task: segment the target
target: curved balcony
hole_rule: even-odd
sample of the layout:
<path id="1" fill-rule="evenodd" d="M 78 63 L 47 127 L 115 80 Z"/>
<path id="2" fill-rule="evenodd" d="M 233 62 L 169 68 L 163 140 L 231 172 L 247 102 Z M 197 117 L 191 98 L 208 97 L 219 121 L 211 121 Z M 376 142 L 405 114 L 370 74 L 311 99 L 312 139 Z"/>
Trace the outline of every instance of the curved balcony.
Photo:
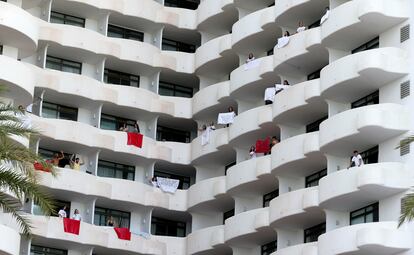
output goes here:
<path id="1" fill-rule="evenodd" d="M 323 211 L 319 206 L 318 187 L 311 187 L 282 194 L 275 198 L 270 202 L 269 213 L 271 226 L 285 228 L 283 227 L 303 229 L 324 221 L 325 219 L 325 215 Z"/>
<path id="2" fill-rule="evenodd" d="M 274 6 L 270 7 L 253 12 L 245 16 L 239 20 L 233 25 L 232 32 L 232 48 L 240 52 L 248 53 L 257 49 L 269 49 L 280 33 L 280 29 L 275 22 L 275 17 Z"/>
<path id="3" fill-rule="evenodd" d="M 69 169 L 59 169 L 57 178 L 55 178 L 48 173 L 40 172 L 39 174 L 41 177 L 40 184 L 50 189 L 55 190 L 63 191 L 67 193 L 77 193 L 78 195 L 99 197 L 121 202 L 131 203 L 144 206 L 158 207 L 176 211 L 187 211 L 187 191 L 179 190 L 174 194 L 167 194 L 158 189 L 140 182 L 111 178 L 100 177 Z"/>
<path id="4" fill-rule="evenodd" d="M 328 52 L 321 42 L 321 30 L 319 26 L 290 36 L 289 43 L 284 47 L 279 49 L 275 46 L 274 53 L 274 68 L 275 72 L 293 77 L 306 75 L 312 72 L 328 63 Z"/>
<path id="5" fill-rule="evenodd" d="M 211 114 L 211 112 L 218 112 L 221 110 L 225 111 L 227 106 L 232 104 L 232 100 L 230 98 L 230 81 L 225 81 L 207 87 L 201 90 L 194 95 L 192 101 L 192 110 L 194 119 L 210 119 L 208 118 L 203 118 L 203 116 L 207 116 Z"/>
<path id="6" fill-rule="evenodd" d="M 2 38 L 1 43 L 7 45 L 12 45 L 19 49 L 20 58 L 26 57 L 32 55 L 36 51 L 38 44 L 39 29 L 37 23 L 37 19 L 33 16 L 29 14 L 22 9 L 12 4 L 1 2 L 0 5 L 0 38 Z"/>
<path id="7" fill-rule="evenodd" d="M 2 96 L 8 97 L 13 99 L 16 107 L 19 105 L 29 105 L 32 101 L 33 96 L 36 77 L 36 74 L 30 66 L 22 63 L 14 59 L 4 56 L 0 56 L 0 64 L 2 67 L 0 71 L 0 80 L 6 91 L 2 92 Z M 23 73 L 26 75 L 21 75 Z"/>
<path id="8" fill-rule="evenodd" d="M 197 17 L 198 29 L 201 30 L 204 28 L 208 29 L 209 28 L 219 27 L 222 23 L 227 24 L 229 21 L 229 17 L 232 7 L 234 3 L 234 0 L 220 0 L 216 1 L 202 1 L 199 5 L 197 11 Z M 237 12 L 234 13 L 237 14 Z"/>
<path id="9" fill-rule="evenodd" d="M 186 144 L 173 142 L 158 142 L 144 136 L 142 149 L 134 146 L 126 146 L 127 137 L 125 132 L 102 130 L 83 123 L 65 120 L 49 119 L 32 116 L 33 127 L 40 131 L 42 135 L 53 139 L 56 141 L 70 141 L 84 146 L 105 149 L 115 152 L 124 153 L 133 157 L 140 157 L 164 160 L 172 163 L 181 164 L 190 164 L 190 144 Z"/>
<path id="10" fill-rule="evenodd" d="M 274 72 L 273 67 L 273 56 L 268 56 L 254 60 L 258 62 L 256 67 L 251 68 L 246 70 L 246 66 L 245 64 L 232 71 L 230 75 L 230 93 L 233 98 L 241 98 L 255 102 L 263 100 L 263 92 L 267 87 L 271 86 L 278 80 L 277 76 Z"/>
<path id="11" fill-rule="evenodd" d="M 320 152 L 319 141 L 319 132 L 313 132 L 296 136 L 283 140 L 272 148 L 272 172 L 277 176 L 282 176 L 303 177 L 322 169 L 326 168 L 326 160 L 324 155 Z"/>
<path id="12" fill-rule="evenodd" d="M 320 236 L 318 240 L 318 253 L 321 255 L 330 255 L 334 254 L 353 255 L 362 254 L 367 255 L 390 254 L 397 254 L 408 250 L 412 248 L 412 237 L 410 233 L 402 228 L 398 230 L 396 222 L 378 222 L 374 223 L 360 224 L 344 227 L 330 231 Z M 341 245 L 338 245 L 338 240 L 341 240 Z"/>
<path id="13" fill-rule="evenodd" d="M 410 17 L 409 10 L 408 1 L 367 0 L 359 0 L 355 1 L 349 1 L 330 11 L 330 17 L 322 26 L 322 31 L 323 45 L 345 51 L 349 51 L 372 39 L 392 27 L 406 20 Z M 357 34 L 359 36 L 353 36 Z"/>
<path id="14" fill-rule="evenodd" d="M 321 72 L 321 95 L 325 98 L 341 102 L 351 102 L 357 100 L 363 95 L 369 94 L 385 85 L 406 75 L 409 73 L 408 53 L 404 50 L 397 48 L 393 48 L 389 47 L 370 50 L 346 56 L 326 66 Z M 339 72 L 336 70 L 342 70 Z"/>
<path id="15" fill-rule="evenodd" d="M 410 180 L 413 176 L 408 169 L 402 163 L 381 163 L 377 164 L 370 164 L 359 167 L 354 167 L 329 174 L 320 180 L 319 185 L 319 196 L 321 207 L 334 210 L 346 211 L 350 211 L 356 208 L 359 208 L 373 201 L 378 201 L 402 192 L 410 188 Z"/>
<path id="16" fill-rule="evenodd" d="M 196 209 L 201 210 L 199 209 L 207 207 L 212 207 L 222 204 L 231 199 L 230 197 L 226 195 L 226 176 L 218 176 L 220 177 L 211 178 L 198 182 L 190 187 L 188 191 L 188 208 Z"/>
<path id="17" fill-rule="evenodd" d="M 187 236 L 187 254 L 226 254 L 230 251 L 231 255 L 231 249 L 224 244 L 224 225 L 218 225 L 220 226 L 215 226 L 203 229 L 193 232 Z"/>
<path id="18" fill-rule="evenodd" d="M 275 233 L 273 229 L 269 227 L 269 208 L 260 208 L 237 214 L 234 216 L 226 220 L 224 230 L 224 236 L 226 244 L 237 246 L 241 244 L 248 246 L 250 241 L 253 243 L 261 239 L 269 239 L 269 237 L 274 237 Z"/>
<path id="19" fill-rule="evenodd" d="M 271 254 L 274 255 L 318 255 L 318 247 L 317 242 L 314 242 L 310 243 L 306 243 L 292 246 L 278 250 L 274 253 Z"/>
<path id="20" fill-rule="evenodd" d="M 232 149 L 228 145 L 228 128 L 222 128 L 212 131 L 210 134 L 209 143 L 202 145 L 202 137 L 201 135 L 194 139 L 191 143 L 191 157 L 193 162 L 208 162 L 208 160 L 212 160 L 214 157 L 214 160 L 218 160 L 218 157 L 225 157 Z"/>
<path id="21" fill-rule="evenodd" d="M 79 235 L 68 234 L 63 231 L 63 219 L 56 217 L 47 218 L 43 216 L 30 216 L 31 223 L 34 225 L 33 234 L 35 237 L 46 238 L 58 241 L 63 241 L 74 244 L 80 244 L 100 247 L 128 252 L 147 254 L 165 255 L 169 247 L 167 246 L 172 246 L 180 239 L 178 238 L 171 239 L 169 243 L 164 243 L 152 238 L 148 240 L 136 235 L 131 235 L 131 241 L 127 241 L 119 239 L 112 227 L 105 227 L 97 226 L 83 222 L 81 222 Z"/>
<path id="22" fill-rule="evenodd" d="M 259 138 L 263 137 L 275 135 L 275 126 L 272 121 L 272 109 L 270 105 L 266 105 L 251 109 L 242 113 L 235 117 L 234 122 L 229 128 L 229 139 L 230 143 L 235 144 L 241 144 L 247 140 L 251 141 L 252 143 L 256 141 L 259 136 Z M 242 135 L 244 139 L 237 139 L 241 137 Z M 267 132 L 263 131 L 264 128 Z"/>
<path id="23" fill-rule="evenodd" d="M 244 191 L 250 191 L 248 192 L 256 191 L 262 193 L 272 187 L 274 187 L 278 180 L 273 176 L 270 175 L 271 165 L 271 159 L 269 154 L 268 156 L 260 157 L 254 159 L 246 160 L 228 169 L 226 179 L 226 188 L 228 193 L 240 194 Z"/>
<path id="24" fill-rule="evenodd" d="M 238 56 L 233 52 L 231 44 L 231 34 L 226 34 L 211 40 L 205 43 L 198 48 L 195 54 L 195 68 L 198 74 L 207 74 L 219 76 L 218 73 L 222 73 L 226 75 L 230 72 L 237 66 L 238 66 L 239 60 Z"/>
<path id="25" fill-rule="evenodd" d="M 157 2 L 152 0 L 145 0 L 138 2 L 131 0 L 119 0 L 115 1 L 109 0 L 102 0 L 98 1 L 92 0 L 67 0 L 67 2 L 71 2 L 72 5 L 77 4 L 80 8 L 83 5 L 89 6 L 101 10 L 106 10 L 110 12 L 115 12 L 124 16 L 128 16 L 134 18 L 142 19 L 142 22 L 149 22 L 150 24 L 154 24 L 158 23 L 171 25 L 180 28 L 194 30 L 196 29 L 196 11 L 180 8 L 165 7 Z"/>
<path id="26" fill-rule="evenodd" d="M 20 233 L 14 229 L 5 225 L 0 224 L 0 234 L 2 237 L 2 239 L 0 243 L 0 253 L 4 255 L 15 255 L 20 254 Z"/>
<path id="27" fill-rule="evenodd" d="M 275 97 L 275 102 L 273 105 L 273 117 L 275 122 L 286 125 L 300 127 L 308 124 L 327 115 L 328 107 L 325 101 L 320 94 L 320 79 L 317 79 L 308 81 L 293 85 L 289 88 L 279 93 Z"/>
<path id="28" fill-rule="evenodd" d="M 296 28 L 299 20 L 305 22 L 303 23 L 308 25 L 312 24 L 323 16 L 326 7 L 329 6 L 329 0 L 291 0 L 279 0 L 275 2 L 275 11 L 276 23 L 283 27 Z"/>
<path id="29" fill-rule="evenodd" d="M 320 141 L 321 151 L 328 152 L 332 155 L 347 155 L 356 148 L 363 148 L 380 144 L 382 142 L 391 138 L 402 134 L 410 130 L 410 116 L 407 109 L 403 106 L 397 104 L 385 103 L 386 104 L 371 105 L 345 111 L 329 118 L 320 125 Z"/>

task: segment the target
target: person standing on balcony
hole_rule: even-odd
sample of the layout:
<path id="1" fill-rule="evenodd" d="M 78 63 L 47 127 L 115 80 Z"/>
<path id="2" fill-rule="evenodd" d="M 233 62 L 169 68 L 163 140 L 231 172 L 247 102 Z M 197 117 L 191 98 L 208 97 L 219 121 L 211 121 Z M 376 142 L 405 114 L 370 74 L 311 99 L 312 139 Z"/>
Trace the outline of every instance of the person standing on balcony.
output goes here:
<path id="1" fill-rule="evenodd" d="M 133 132 L 136 133 L 140 133 L 140 130 L 138 122 L 135 122 L 134 125 Z"/>
<path id="2" fill-rule="evenodd" d="M 70 160 L 70 165 L 73 170 L 80 170 L 82 164 L 83 166 L 84 162 L 81 162 L 79 157 L 76 157 L 75 159 L 75 154 L 73 154 Z"/>
<path id="3" fill-rule="evenodd" d="M 76 209 L 75 208 L 74 213 L 72 217 L 72 219 L 80 221 L 82 220 L 82 218 L 80 214 L 78 209 Z"/>
<path id="4" fill-rule="evenodd" d="M 359 154 L 357 150 L 356 150 L 353 152 L 354 154 L 351 159 L 350 166 L 349 165 L 348 169 L 351 167 L 359 167 L 364 165 L 363 159 L 361 155 Z"/>
<path id="5" fill-rule="evenodd" d="M 250 158 L 256 158 L 256 150 L 255 146 L 251 146 L 250 151 L 249 149 L 249 154 Z"/>
<path id="6" fill-rule="evenodd" d="M 304 23 L 303 21 L 299 21 L 298 28 L 297 29 L 297 33 L 298 33 L 302 32 L 306 30 L 306 26 L 305 28 Z"/>
<path id="7" fill-rule="evenodd" d="M 279 143 L 279 141 L 276 136 L 273 136 L 271 140 L 271 142 L 269 146 L 270 147 L 268 155 L 269 154 L 270 156 L 272 148 L 272 147 L 277 144 Z"/>
<path id="8" fill-rule="evenodd" d="M 67 217 L 67 213 L 66 212 L 67 208 L 66 205 L 61 209 L 59 210 L 58 215 L 59 218 L 65 218 Z"/>
<path id="9" fill-rule="evenodd" d="M 255 60 L 255 58 L 253 54 L 254 53 L 249 53 L 248 57 L 245 62 L 246 63 L 248 63 Z"/>

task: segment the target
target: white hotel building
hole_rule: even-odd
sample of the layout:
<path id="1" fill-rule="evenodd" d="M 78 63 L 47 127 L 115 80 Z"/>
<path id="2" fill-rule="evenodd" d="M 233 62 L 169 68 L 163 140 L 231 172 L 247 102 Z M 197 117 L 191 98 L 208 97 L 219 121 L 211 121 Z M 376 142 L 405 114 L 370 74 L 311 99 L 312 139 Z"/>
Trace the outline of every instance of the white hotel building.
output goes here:
<path id="1" fill-rule="evenodd" d="M 24 139 L 15 140 L 22 146 L 29 146 L 47 158 L 61 149 L 68 155 L 77 154 L 84 163 L 79 171 L 60 167 L 57 179 L 41 171 L 41 185 L 62 205 L 68 205 L 70 217 L 77 208 L 82 216 L 80 235 L 64 233 L 61 218 L 42 216 L 33 201 L 22 201 L 22 207 L 29 215 L 34 228 L 31 240 L 23 237 L 7 215 L 0 215 L 0 254 L 21 255 L 265 255 L 369 255 L 414 254 L 414 229 L 407 224 L 397 228 L 402 198 L 414 183 L 414 153 L 407 147 L 396 149 L 399 141 L 413 132 L 414 97 L 411 93 L 410 82 L 414 75 L 413 36 L 414 0 L 200 0 L 110 0 L 1 0 L 0 5 L 0 81 L 8 90 L 1 98 L 16 105 L 32 105 L 31 124 L 41 132 L 40 139 L 30 142 Z M 201 145 L 200 126 L 217 120 L 218 113 L 226 112 L 231 105 L 238 113 L 231 126 L 217 125 L 206 145 Z M 256 140 L 275 136 L 281 141 L 271 149 L 271 155 L 258 154 L 256 158 L 249 158 L 249 150 Z M 137 121 L 144 136 L 143 147 L 127 146 L 126 133 L 118 130 L 124 124 L 132 125 Z M 168 195 L 148 182 L 153 175 L 181 180 L 177 192 Z M 288 80 L 291 86 L 275 96 L 274 104 L 264 105 L 264 89 Z M 128 227 L 133 234 L 131 241 L 119 240 L 107 221 L 111 215 L 120 227 Z M 364 166 L 347 168 L 354 150 L 358 150 L 365 161 Z M 290 31 L 289 43 L 283 48 L 274 47 L 284 32 Z M 245 62 L 250 51 L 257 60 L 252 68 L 246 68 Z M 296 34 L 299 21 L 308 29 Z M 328 19 L 321 23 L 327 7 L 331 8 Z"/>

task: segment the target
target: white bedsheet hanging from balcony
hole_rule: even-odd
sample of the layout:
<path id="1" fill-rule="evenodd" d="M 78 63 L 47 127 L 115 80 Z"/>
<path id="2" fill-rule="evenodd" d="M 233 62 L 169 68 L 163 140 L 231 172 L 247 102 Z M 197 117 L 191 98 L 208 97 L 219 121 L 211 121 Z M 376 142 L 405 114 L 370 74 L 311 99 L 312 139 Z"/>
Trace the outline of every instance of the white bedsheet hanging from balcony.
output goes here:
<path id="1" fill-rule="evenodd" d="M 276 47 L 279 48 L 279 49 L 284 47 L 289 43 L 290 37 L 286 36 L 284 36 L 278 39 L 278 43 Z"/>
<path id="2" fill-rule="evenodd" d="M 161 177 L 157 177 L 157 182 L 158 186 L 163 192 L 174 193 L 175 193 L 178 188 L 179 184 L 179 180 L 166 178 Z"/>
<path id="3" fill-rule="evenodd" d="M 234 119 L 236 115 L 234 111 L 233 112 L 221 113 L 219 113 L 217 123 L 220 124 L 230 124 L 234 122 Z"/>
<path id="4" fill-rule="evenodd" d="M 260 59 L 256 59 L 251 61 L 250 61 L 246 63 L 245 62 L 244 69 L 245 71 L 248 70 L 255 68 L 257 68 L 260 64 L 261 59 L 260 61 Z"/>

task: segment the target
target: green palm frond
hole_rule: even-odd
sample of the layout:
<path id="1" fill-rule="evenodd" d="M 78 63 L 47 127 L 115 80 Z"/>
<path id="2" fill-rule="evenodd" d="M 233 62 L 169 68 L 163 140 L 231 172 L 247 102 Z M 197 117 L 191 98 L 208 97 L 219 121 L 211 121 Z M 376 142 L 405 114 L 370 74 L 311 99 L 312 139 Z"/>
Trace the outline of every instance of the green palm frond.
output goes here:
<path id="1" fill-rule="evenodd" d="M 22 211 L 20 210 L 21 206 L 20 202 L 17 200 L 13 198 L 8 196 L 4 193 L 0 191 L 0 208 L 6 213 L 10 213 L 11 215 L 16 221 L 20 228 L 20 229 L 24 235 L 29 236 L 31 235 L 31 227 L 30 222 L 28 218 L 22 215 Z"/>
<path id="2" fill-rule="evenodd" d="M 409 222 L 413 220 L 414 218 L 414 193 L 410 193 L 412 194 L 408 194 L 402 199 L 401 203 L 401 214 L 399 220 L 399 227 L 405 222 Z"/>

